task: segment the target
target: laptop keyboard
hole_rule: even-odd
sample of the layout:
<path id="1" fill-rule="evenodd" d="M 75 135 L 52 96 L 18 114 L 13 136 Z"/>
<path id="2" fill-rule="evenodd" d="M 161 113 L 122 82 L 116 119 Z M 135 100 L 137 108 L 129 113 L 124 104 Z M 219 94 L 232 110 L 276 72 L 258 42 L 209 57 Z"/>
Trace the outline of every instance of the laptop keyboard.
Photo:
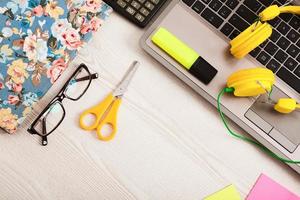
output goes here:
<path id="1" fill-rule="evenodd" d="M 300 17 L 292 14 L 281 14 L 280 16 L 269 22 L 273 27 L 273 32 L 270 38 L 265 42 L 251 52 L 250 55 L 263 65 L 273 71 L 280 78 L 299 93 L 300 93 Z M 214 27 L 230 39 L 234 38 L 241 32 L 251 25 L 257 18 L 258 14 L 269 5 L 273 4 L 282 5 L 288 1 L 286 0 L 208 0 L 181 0 L 190 8 Z"/>

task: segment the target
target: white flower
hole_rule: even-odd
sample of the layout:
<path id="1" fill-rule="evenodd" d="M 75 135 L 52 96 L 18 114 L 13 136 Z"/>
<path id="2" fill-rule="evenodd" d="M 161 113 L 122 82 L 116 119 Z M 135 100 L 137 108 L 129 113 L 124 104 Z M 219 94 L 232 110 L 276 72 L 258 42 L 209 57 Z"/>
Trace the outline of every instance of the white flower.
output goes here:
<path id="1" fill-rule="evenodd" d="M 40 38 L 37 38 L 36 35 L 31 35 L 27 37 L 26 36 L 24 43 L 23 49 L 25 52 L 29 60 L 33 60 L 35 62 L 39 61 L 42 62 L 46 60 L 47 56 L 48 49 L 47 42 L 44 40 Z"/>
<path id="2" fill-rule="evenodd" d="M 67 29 L 72 28 L 72 26 L 68 21 L 67 19 L 59 19 L 55 21 L 51 27 L 51 31 L 53 36 L 54 37 L 58 39 L 62 39 L 61 38 L 62 33 L 66 31 Z"/>
<path id="3" fill-rule="evenodd" d="M 13 34 L 13 33 L 12 29 L 8 27 L 4 27 L 2 30 L 2 32 L 3 36 L 7 38 L 12 36 Z"/>

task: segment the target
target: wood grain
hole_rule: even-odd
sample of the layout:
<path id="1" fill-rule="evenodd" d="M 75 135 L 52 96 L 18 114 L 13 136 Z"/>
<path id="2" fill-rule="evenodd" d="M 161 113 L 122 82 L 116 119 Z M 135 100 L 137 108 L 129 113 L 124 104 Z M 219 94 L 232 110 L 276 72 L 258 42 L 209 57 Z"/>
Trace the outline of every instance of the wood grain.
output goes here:
<path id="1" fill-rule="evenodd" d="M 49 138 L 49 145 L 45 147 L 40 146 L 40 138 L 26 133 L 26 127 L 30 122 L 29 118 L 16 135 L 0 134 L 0 199 L 10 200 L 23 199 L 128 199 L 201 199 L 207 195 L 231 183 L 237 187 L 242 196 L 246 196 L 260 173 L 265 173 L 300 195 L 300 179 L 298 175 L 285 165 L 270 158 L 253 146 L 232 138 L 227 135 L 215 109 L 150 57 L 139 47 L 138 40 L 144 31 L 130 24 L 118 16 L 114 14 L 71 64 L 68 70 L 35 108 L 35 112 L 40 111 L 63 84 L 75 67 L 82 62 L 86 63 L 91 70 L 99 73 L 100 78 L 93 82 L 85 96 L 77 102 L 64 101 L 67 113 L 67 117 L 59 128 Z M 119 130 L 115 139 L 110 142 L 102 142 L 96 139 L 95 133 L 82 131 L 78 125 L 78 116 L 85 109 L 101 101 L 116 85 L 134 59 L 140 60 L 141 65 L 125 96 L 120 109 L 118 124 Z M 242 132 L 239 128 L 235 127 L 237 131 Z"/>

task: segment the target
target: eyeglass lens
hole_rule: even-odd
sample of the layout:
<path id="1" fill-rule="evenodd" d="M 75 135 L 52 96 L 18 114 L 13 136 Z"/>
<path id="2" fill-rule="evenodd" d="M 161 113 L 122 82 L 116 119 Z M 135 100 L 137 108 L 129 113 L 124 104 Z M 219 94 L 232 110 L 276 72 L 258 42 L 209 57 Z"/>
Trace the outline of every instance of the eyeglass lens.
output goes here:
<path id="1" fill-rule="evenodd" d="M 85 92 L 88 87 L 90 83 L 91 77 L 90 73 L 84 68 L 79 69 L 77 72 L 69 82 L 64 92 L 65 96 L 70 99 L 77 99 Z"/>

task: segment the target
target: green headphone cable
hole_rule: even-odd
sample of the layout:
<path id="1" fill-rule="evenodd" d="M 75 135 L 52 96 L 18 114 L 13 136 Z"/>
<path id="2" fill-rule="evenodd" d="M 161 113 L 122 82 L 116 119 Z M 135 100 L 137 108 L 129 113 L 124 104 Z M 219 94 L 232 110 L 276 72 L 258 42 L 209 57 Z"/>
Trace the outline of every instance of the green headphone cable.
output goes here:
<path id="1" fill-rule="evenodd" d="M 284 158 L 274 153 L 266 147 L 254 140 L 237 133 L 232 130 L 229 126 L 224 114 L 221 109 L 221 100 L 222 96 L 226 93 L 230 93 L 234 92 L 234 88 L 225 87 L 227 88 L 223 88 L 218 95 L 217 100 L 217 109 L 219 113 L 223 123 L 229 134 L 234 137 L 255 145 L 268 154 L 274 158 L 275 158 L 286 163 L 293 164 L 300 164 L 300 160 L 298 161 L 296 161 Z"/>

